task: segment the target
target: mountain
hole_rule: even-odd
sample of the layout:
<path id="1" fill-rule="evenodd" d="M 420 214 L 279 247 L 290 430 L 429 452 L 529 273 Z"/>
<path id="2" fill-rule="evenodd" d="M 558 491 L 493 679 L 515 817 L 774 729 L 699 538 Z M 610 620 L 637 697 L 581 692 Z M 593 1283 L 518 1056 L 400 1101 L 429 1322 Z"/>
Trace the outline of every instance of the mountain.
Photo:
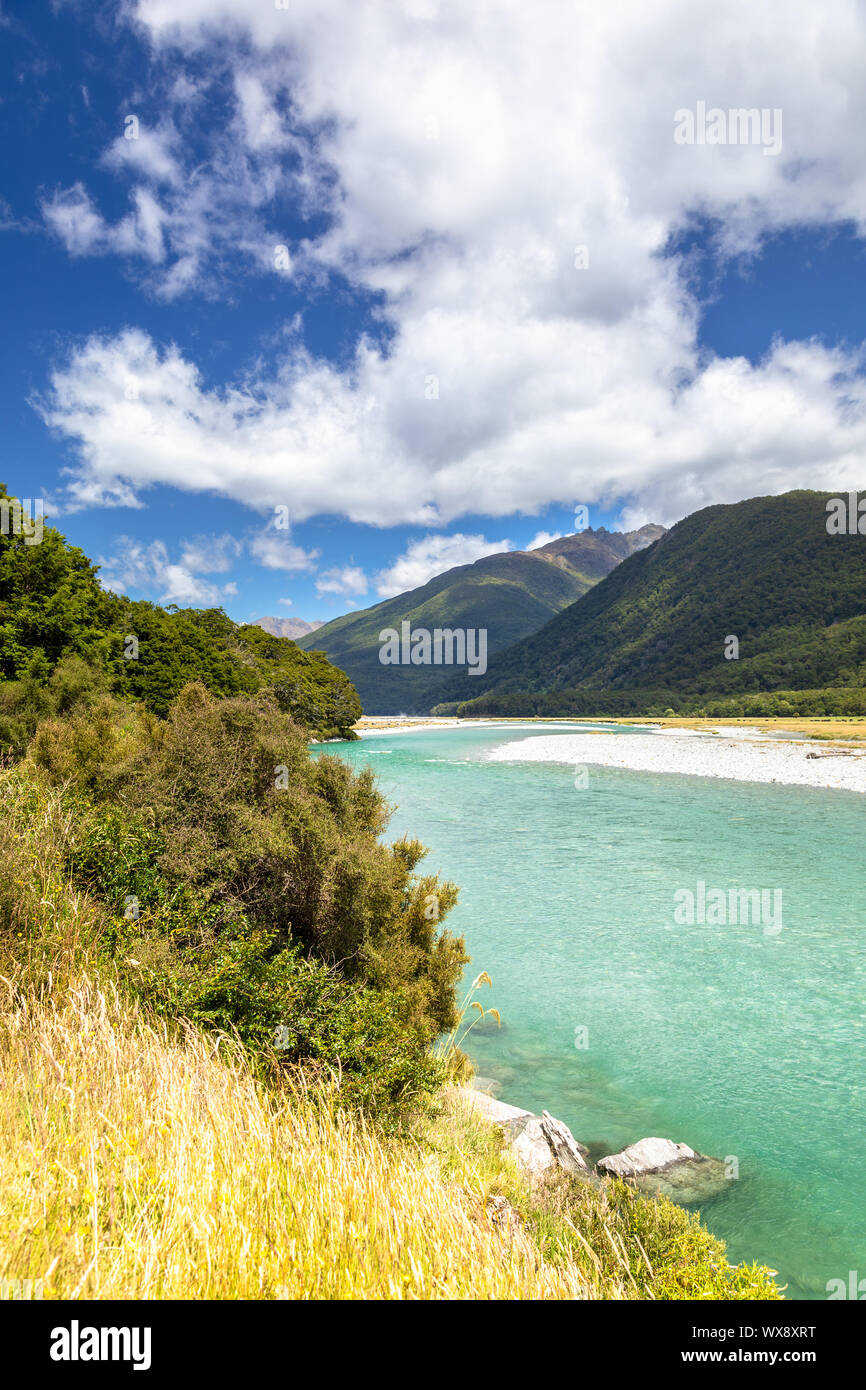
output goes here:
<path id="1" fill-rule="evenodd" d="M 257 620 L 256 625 L 273 636 L 286 638 L 294 640 L 313 632 L 324 625 L 322 620 L 316 620 L 309 622 L 300 618 L 283 618 L 271 616 L 267 616 Z"/>
<path id="2" fill-rule="evenodd" d="M 664 528 L 649 524 L 632 533 L 613 533 L 601 528 L 556 540 L 530 552 L 502 552 L 449 570 L 416 589 L 385 600 L 375 606 L 339 617 L 297 641 L 302 650 L 319 650 L 348 675 L 358 691 L 366 711 L 377 714 L 429 711 L 444 684 L 453 678 L 454 667 L 423 665 L 382 665 L 379 633 L 388 628 L 400 632 L 402 623 L 409 622 L 412 629 L 483 629 L 487 634 L 488 654 L 502 649 L 543 626 L 554 615 L 592 587 L 628 555 L 654 541 Z"/>
<path id="3" fill-rule="evenodd" d="M 866 682 L 866 536 L 828 533 L 827 493 L 800 491 L 705 508 L 680 522 L 648 548 L 628 558 L 578 601 L 570 605 L 537 632 L 500 653 L 490 664 L 486 678 L 454 677 L 446 700 L 473 701 L 466 713 L 589 712 L 590 704 L 602 713 L 607 706 L 591 692 L 605 692 L 610 701 L 619 692 L 665 692 L 736 697 L 750 692 L 812 690 L 825 687 L 862 687 Z M 738 656 L 727 659 L 724 652 L 734 650 L 730 638 L 738 639 Z"/>

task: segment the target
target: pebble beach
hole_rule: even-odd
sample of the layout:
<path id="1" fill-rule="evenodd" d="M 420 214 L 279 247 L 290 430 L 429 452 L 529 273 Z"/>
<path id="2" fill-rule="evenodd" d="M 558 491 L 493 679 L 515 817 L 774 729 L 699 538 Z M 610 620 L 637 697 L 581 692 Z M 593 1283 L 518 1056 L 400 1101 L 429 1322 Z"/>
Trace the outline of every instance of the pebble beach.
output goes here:
<path id="1" fill-rule="evenodd" d="M 593 766 L 760 783 L 773 783 L 866 793 L 866 748 L 827 748 L 805 740 L 764 739 L 752 730 L 739 730 L 734 734 L 670 729 L 654 733 L 621 735 L 598 732 L 535 736 L 504 742 L 489 753 L 490 760 L 510 762 L 548 762 Z"/>

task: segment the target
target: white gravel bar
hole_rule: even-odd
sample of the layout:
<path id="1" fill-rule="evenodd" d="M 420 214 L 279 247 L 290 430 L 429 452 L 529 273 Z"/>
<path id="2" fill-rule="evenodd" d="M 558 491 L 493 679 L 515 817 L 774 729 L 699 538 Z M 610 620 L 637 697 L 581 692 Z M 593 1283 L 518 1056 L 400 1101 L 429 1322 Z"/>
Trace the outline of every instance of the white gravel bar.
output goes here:
<path id="1" fill-rule="evenodd" d="M 505 742 L 489 752 L 490 760 L 509 762 L 549 762 L 742 781 L 758 783 L 773 783 L 866 793 L 866 749 L 831 749 L 813 741 L 763 740 L 752 731 L 726 735 L 686 730 L 665 730 L 659 733 L 639 734 L 580 733 L 551 736 L 542 735 Z"/>

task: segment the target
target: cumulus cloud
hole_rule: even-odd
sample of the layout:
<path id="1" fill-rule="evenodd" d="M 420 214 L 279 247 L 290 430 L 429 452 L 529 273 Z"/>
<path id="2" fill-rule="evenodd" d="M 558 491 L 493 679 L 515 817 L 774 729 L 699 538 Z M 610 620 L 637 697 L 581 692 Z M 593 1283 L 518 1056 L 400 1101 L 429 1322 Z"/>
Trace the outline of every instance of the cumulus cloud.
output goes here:
<path id="1" fill-rule="evenodd" d="M 672 238 L 700 218 L 712 225 L 721 255 L 753 254 L 772 233 L 791 226 L 866 228 L 866 168 L 860 135 L 866 116 L 866 11 L 845 0 L 825 17 L 807 0 L 739 1 L 697 13 L 689 0 L 611 0 L 603 6 L 529 6 L 425 0 L 375 7 L 335 0 L 323 24 L 320 0 L 296 0 L 286 9 L 240 0 L 137 0 L 135 20 L 167 65 L 230 63 L 235 99 L 206 170 L 155 186 L 156 168 L 126 171 L 151 180 L 149 219 L 138 205 L 124 235 L 169 296 L 200 289 L 207 260 L 227 247 L 270 274 L 267 214 L 278 194 L 322 215 L 322 231 L 291 251 L 299 275 L 340 276 L 362 292 L 377 291 L 391 338 L 387 353 L 363 337 L 345 369 L 293 350 L 252 381 L 208 389 L 178 350 L 134 332 L 85 344 L 56 372 L 45 418 L 79 446 L 76 497 L 114 501 L 166 480 L 267 508 L 290 496 L 296 517 L 333 513 L 376 525 L 441 526 L 467 514 L 536 514 L 550 503 L 625 504 L 626 524 L 673 520 L 706 503 L 799 486 L 855 487 L 866 442 L 866 407 L 860 354 L 815 343 L 776 342 L 761 363 L 712 357 L 698 346 L 699 312 L 683 261 L 669 253 Z M 766 108 L 783 111 L 782 151 L 768 158 L 760 145 L 684 145 L 674 141 L 675 113 L 700 101 L 722 108 Z M 122 248 L 120 234 L 107 232 L 82 185 L 46 206 L 46 217 L 74 254 Z M 142 385 L 134 407 L 121 392 L 130 376 Z"/>
<path id="2" fill-rule="evenodd" d="M 180 606 L 219 606 L 224 598 L 236 595 L 237 589 L 232 582 L 220 587 L 196 576 L 187 564 L 170 561 L 168 549 L 164 542 L 158 540 L 146 545 L 128 537 L 121 536 L 117 538 L 114 552 L 108 559 L 100 558 L 99 563 L 102 568 L 99 577 L 104 587 L 114 592 L 153 595 L 163 603 L 174 603 Z"/>
<path id="3" fill-rule="evenodd" d="M 340 567 L 323 571 L 321 575 L 316 581 L 316 589 L 319 594 L 332 593 L 342 595 L 363 595 L 367 593 L 368 586 L 365 574 L 359 567 L 353 566 Z"/>
<path id="4" fill-rule="evenodd" d="M 287 532 L 281 531 L 271 526 L 255 536 L 250 545 L 251 554 L 265 568 L 291 572 L 311 571 L 315 569 L 315 561 L 319 555 L 318 549 L 307 551 L 293 542 Z"/>
<path id="5" fill-rule="evenodd" d="M 377 591 L 384 598 L 422 586 L 437 575 L 452 568 L 472 563 L 484 556 L 510 550 L 512 546 L 508 540 L 490 541 L 480 535 L 468 535 L 457 533 L 452 535 L 430 534 L 411 543 L 404 554 L 397 559 L 393 565 L 376 576 Z"/>
<path id="6" fill-rule="evenodd" d="M 180 562 L 193 573 L 222 573 L 230 570 L 242 552 L 243 546 L 241 540 L 227 533 L 220 536 L 205 535 L 192 538 L 184 545 Z"/>
<path id="7" fill-rule="evenodd" d="M 149 129 L 140 125 L 136 116 L 129 116 L 126 121 L 135 121 L 136 125 L 127 127 L 129 135 L 125 132 L 116 139 L 105 153 L 103 161 L 109 168 L 130 170 L 134 173 L 159 183 L 177 184 L 181 178 L 181 171 L 172 148 L 179 138 L 171 125 L 160 129 Z"/>
<path id="8" fill-rule="evenodd" d="M 526 547 L 526 551 L 532 551 L 562 537 L 564 533 L 558 532 L 548 532 L 543 530 L 538 532 L 532 540 Z"/>

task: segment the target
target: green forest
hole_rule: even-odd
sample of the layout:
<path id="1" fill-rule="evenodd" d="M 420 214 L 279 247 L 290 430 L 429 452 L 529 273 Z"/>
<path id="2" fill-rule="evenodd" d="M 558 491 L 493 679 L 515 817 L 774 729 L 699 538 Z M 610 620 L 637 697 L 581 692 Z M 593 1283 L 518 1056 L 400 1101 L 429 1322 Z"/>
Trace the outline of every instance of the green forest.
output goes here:
<path id="1" fill-rule="evenodd" d="M 186 683 L 197 681 L 216 696 L 236 696 L 268 691 L 279 708 L 320 739 L 353 737 L 352 726 L 361 713 L 360 701 L 348 677 L 318 652 L 304 653 L 290 640 L 271 636 L 256 626 L 235 624 L 222 610 L 168 609 L 108 592 L 99 584 L 98 569 L 79 548 L 69 544 L 57 529 L 46 525 L 40 544 L 26 544 L 22 536 L 0 534 L 0 747 L 20 754 L 42 718 L 67 712 L 105 692 L 141 703 L 145 709 L 162 718 Z M 0 484 L 0 499 L 9 496 Z"/>
<path id="2" fill-rule="evenodd" d="M 866 679 L 866 545 L 862 536 L 828 534 L 825 493 L 799 491 L 704 509 L 684 519 L 651 546 L 627 558 L 601 582 L 532 635 L 492 659 L 484 681 L 455 678 L 436 711 L 487 714 L 657 714 L 666 712 L 715 715 L 764 714 L 862 714 Z M 737 656 L 726 658 L 730 637 L 737 638 Z"/>

